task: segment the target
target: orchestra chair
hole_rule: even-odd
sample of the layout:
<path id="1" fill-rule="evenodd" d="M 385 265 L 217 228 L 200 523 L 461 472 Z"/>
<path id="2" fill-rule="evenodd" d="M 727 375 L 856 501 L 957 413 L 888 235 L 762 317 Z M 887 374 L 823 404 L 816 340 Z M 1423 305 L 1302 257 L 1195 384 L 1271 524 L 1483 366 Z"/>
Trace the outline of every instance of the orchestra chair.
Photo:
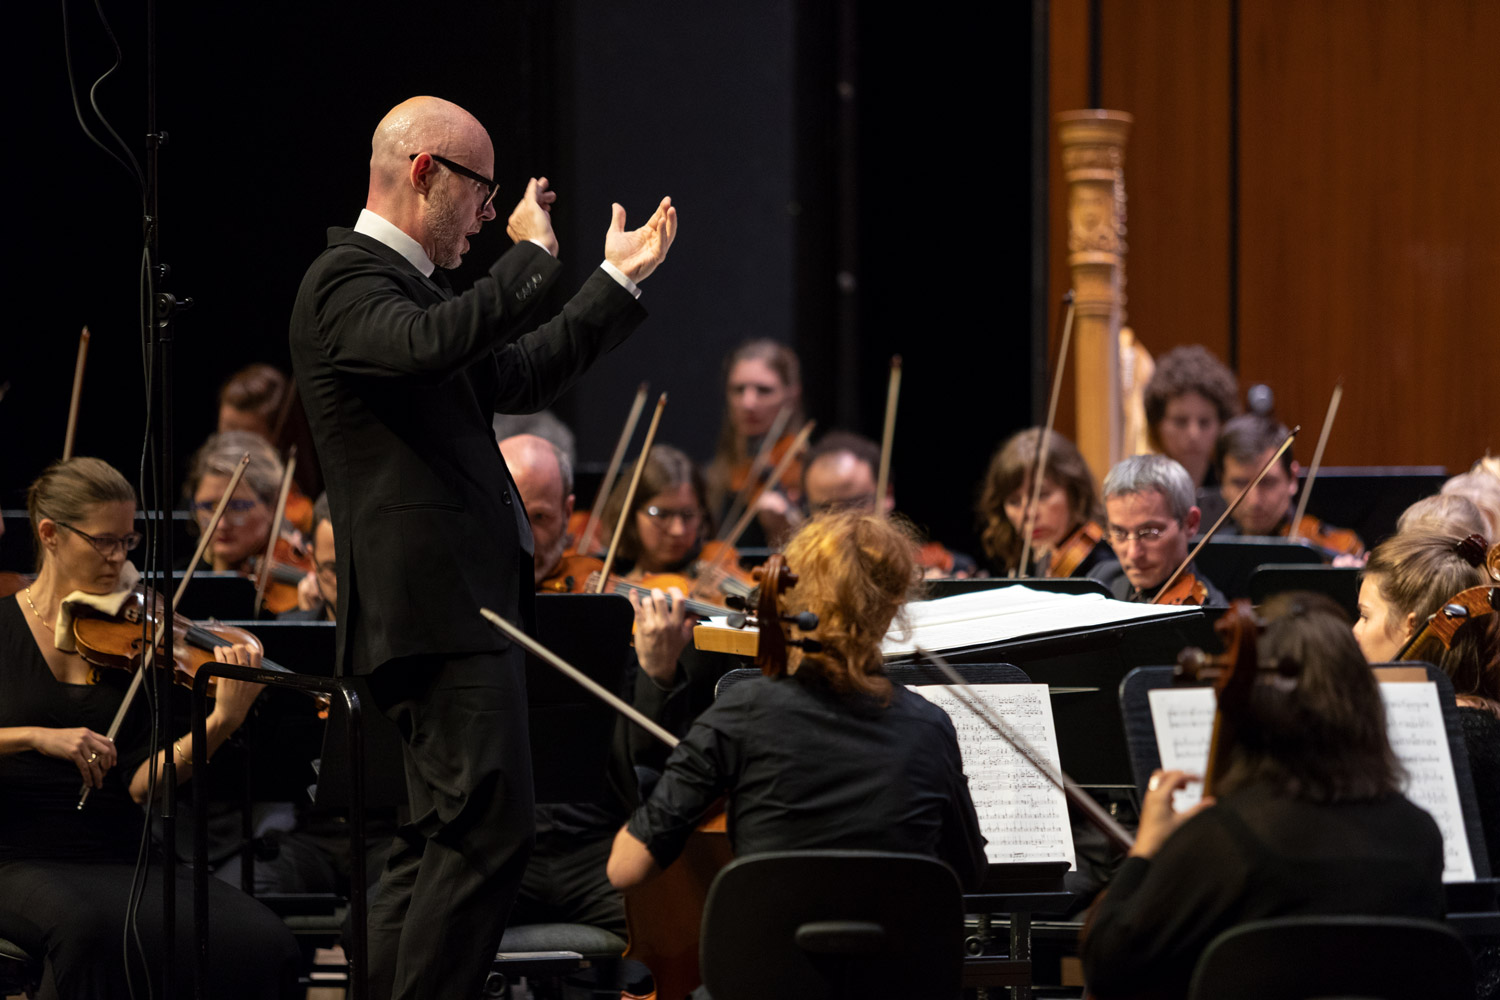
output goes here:
<path id="1" fill-rule="evenodd" d="M 795 997 L 806 1000 L 864 997 L 953 998 L 959 994 L 964 954 L 963 898 L 956 875 L 945 863 L 926 856 L 888 852 L 821 850 L 755 854 L 733 861 L 716 877 L 705 904 L 700 956 L 704 985 L 716 1000 L 763 1000 L 767 997 Z"/>
<path id="2" fill-rule="evenodd" d="M 7 997 L 16 994 L 32 997 L 39 991 L 44 971 L 42 960 L 32 957 L 22 946 L 0 936 L 0 997 Z"/>
<path id="3" fill-rule="evenodd" d="M 1409 918 L 1353 916 L 1297 916 L 1249 922 L 1223 932 L 1208 945 L 1195 968 L 1188 1000 L 1263 1000 L 1272 997 L 1294 1000 L 1329 997 L 1395 1000 L 1420 996 L 1428 1000 L 1472 1000 L 1476 991 L 1471 955 L 1460 936 L 1442 923 Z"/>

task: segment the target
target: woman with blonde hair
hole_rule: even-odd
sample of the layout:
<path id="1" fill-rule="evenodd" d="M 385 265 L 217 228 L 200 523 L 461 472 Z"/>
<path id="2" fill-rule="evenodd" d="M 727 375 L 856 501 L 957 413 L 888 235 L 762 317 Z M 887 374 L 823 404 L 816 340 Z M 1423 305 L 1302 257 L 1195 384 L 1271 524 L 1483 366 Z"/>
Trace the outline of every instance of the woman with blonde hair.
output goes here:
<path id="1" fill-rule="evenodd" d="M 39 561 L 37 579 L 12 598 L 0 600 L 0 803 L 0 933 L 44 960 L 52 998 L 142 997 L 165 961 L 190 968 L 192 884 L 189 872 L 178 869 L 176 940 L 163 939 L 161 869 L 152 863 L 133 923 L 127 921 L 137 875 L 137 855 L 147 827 L 140 806 L 150 795 L 153 774 L 165 766 L 164 753 L 152 754 L 149 711 L 144 699 L 136 699 L 114 739 L 106 736 L 131 678 L 127 671 L 95 668 L 78 653 L 70 626 L 73 602 L 124 599 L 140 578 L 127 556 L 142 541 L 135 525 L 135 493 L 122 475 L 102 460 L 80 457 L 52 464 L 31 486 L 27 502 Z M 285 925 L 265 907 L 217 879 L 208 880 L 214 939 L 210 994 L 231 999 L 293 996 L 300 953 Z M 184 732 L 173 744 L 176 778 L 182 782 L 242 724 L 260 686 L 221 678 L 204 747 Z M 260 654 L 242 645 L 215 650 L 219 660 L 257 667 Z M 179 995 L 190 995 L 191 978 L 179 973 Z M 141 949 L 121 944 L 131 926 Z M 80 784 L 91 790 L 87 803 L 79 809 Z"/>
<path id="2" fill-rule="evenodd" d="M 919 580 L 912 535 L 888 519 L 845 510 L 821 515 L 804 525 L 787 545 L 785 555 L 799 582 L 783 597 L 786 612 L 816 614 L 815 649 L 793 648 L 783 670 L 731 686 L 696 720 L 649 797 L 617 835 L 607 870 L 612 883 L 621 889 L 641 883 L 672 863 L 708 809 L 727 794 L 730 840 L 737 855 L 776 850 L 833 848 L 899 851 L 927 854 L 949 862 L 965 885 L 974 887 L 985 868 L 984 843 L 964 776 L 954 727 L 943 710 L 886 678 L 880 644 Z"/>

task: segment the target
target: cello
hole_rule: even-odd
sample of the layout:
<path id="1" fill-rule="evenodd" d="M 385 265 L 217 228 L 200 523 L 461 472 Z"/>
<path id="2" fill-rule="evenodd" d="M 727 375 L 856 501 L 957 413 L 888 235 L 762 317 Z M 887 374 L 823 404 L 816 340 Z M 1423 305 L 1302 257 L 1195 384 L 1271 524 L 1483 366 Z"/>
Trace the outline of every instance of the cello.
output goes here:
<path id="1" fill-rule="evenodd" d="M 629 891 L 625 897 L 628 946 L 623 956 L 642 962 L 652 971 L 656 996 L 666 1000 L 682 1000 L 702 982 L 698 962 L 700 925 L 709 887 L 720 870 L 734 857 L 727 835 L 726 812 L 717 805 L 706 814 L 679 857 L 657 877 Z M 791 616 L 782 615 L 778 602 L 781 594 L 798 580 L 778 554 L 757 570 L 761 596 L 754 616 L 745 616 L 745 624 L 763 626 L 757 664 L 769 677 L 785 673 L 788 646 L 799 646 L 812 652 L 818 648 L 813 639 L 788 639 L 777 625 L 785 619 L 804 632 L 817 628 L 816 616 L 809 613 Z M 511 640 L 570 677 L 674 750 L 680 743 L 679 739 L 490 609 L 481 609 L 482 616 Z"/>

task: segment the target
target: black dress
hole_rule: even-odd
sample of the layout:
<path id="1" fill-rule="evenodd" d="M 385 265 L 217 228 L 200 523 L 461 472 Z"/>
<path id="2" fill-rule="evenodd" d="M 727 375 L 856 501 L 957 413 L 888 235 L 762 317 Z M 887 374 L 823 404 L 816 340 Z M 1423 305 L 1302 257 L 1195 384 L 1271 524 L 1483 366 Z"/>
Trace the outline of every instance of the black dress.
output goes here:
<path id="1" fill-rule="evenodd" d="M 864 698 L 836 696 L 794 676 L 775 680 L 758 678 L 732 686 L 695 721 L 683 744 L 669 757 L 665 774 L 629 822 L 630 831 L 664 868 L 676 858 L 708 808 L 723 794 L 729 794 L 728 833 L 737 856 L 766 851 L 833 848 L 897 851 L 933 855 L 951 865 L 966 888 L 975 886 L 986 869 L 984 846 L 952 723 L 940 708 L 896 685 L 888 707 Z"/>
<path id="2" fill-rule="evenodd" d="M 145 815 L 129 796 L 129 778 L 149 754 L 145 710 L 131 712 L 116 739 L 120 761 L 80 811 L 76 806 L 82 780 L 74 763 L 30 751 L 0 755 L 0 934 L 47 960 L 41 998 L 129 997 L 121 943 Z M 63 684 L 52 674 L 15 599 L 0 600 L 0 728 L 34 725 L 55 728 L 85 727 L 106 733 L 130 678 L 122 671 L 103 671 L 98 685 Z M 214 997 L 255 999 L 294 996 L 300 954 L 286 925 L 260 903 L 218 880 L 210 879 L 210 992 Z M 153 861 L 140 901 L 137 922 L 154 988 L 166 949 L 162 934 L 160 865 Z M 192 995 L 192 873 L 179 867 L 176 893 L 177 931 L 174 952 L 179 997 Z M 145 997 L 147 973 L 133 947 L 129 958 L 136 994 Z"/>
<path id="3" fill-rule="evenodd" d="M 1446 908 L 1442 883 L 1443 847 L 1440 832 L 1430 815 L 1399 795 L 1376 801 L 1319 804 L 1280 797 L 1254 786 L 1226 796 L 1179 828 L 1152 859 L 1130 858 L 1121 867 L 1095 911 L 1081 950 L 1086 980 L 1095 996 L 1185 997 L 1193 970 L 1206 945 L 1226 929 L 1250 921 L 1291 915 L 1354 914 L 1442 919 Z"/>

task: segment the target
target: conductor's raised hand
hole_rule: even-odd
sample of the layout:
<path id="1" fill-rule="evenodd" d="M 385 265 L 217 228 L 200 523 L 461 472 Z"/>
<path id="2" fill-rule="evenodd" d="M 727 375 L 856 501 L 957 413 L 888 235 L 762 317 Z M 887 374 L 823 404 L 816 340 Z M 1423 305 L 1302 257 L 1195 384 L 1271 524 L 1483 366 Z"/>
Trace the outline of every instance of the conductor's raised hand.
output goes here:
<path id="1" fill-rule="evenodd" d="M 556 193 L 550 189 L 547 178 L 530 178 L 524 195 L 510 215 L 505 229 L 514 243 L 535 240 L 545 247 L 552 256 L 556 257 L 558 253 L 558 242 L 552 227 L 550 209 L 556 198 Z"/>
<path id="2" fill-rule="evenodd" d="M 612 222 L 606 235 L 605 259 L 634 282 L 640 282 L 650 275 L 665 259 L 676 234 L 677 226 L 677 215 L 669 197 L 665 197 L 645 225 L 635 230 L 625 231 L 626 211 L 618 202 L 612 206 Z"/>

